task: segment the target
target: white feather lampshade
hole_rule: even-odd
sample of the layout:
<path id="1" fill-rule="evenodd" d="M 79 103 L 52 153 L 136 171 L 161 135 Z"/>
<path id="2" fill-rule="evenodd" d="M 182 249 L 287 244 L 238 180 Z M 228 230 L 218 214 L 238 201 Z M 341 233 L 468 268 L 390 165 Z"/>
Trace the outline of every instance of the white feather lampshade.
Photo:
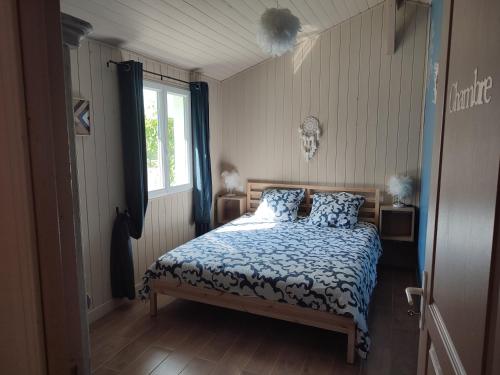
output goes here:
<path id="1" fill-rule="evenodd" d="M 388 191 L 393 197 L 393 206 L 398 207 L 402 207 L 406 205 L 402 201 L 410 197 L 413 191 L 413 185 L 411 177 L 407 176 L 399 176 L 395 175 L 390 177 L 388 184 Z"/>
<path id="2" fill-rule="evenodd" d="M 226 195 L 234 195 L 234 190 L 242 190 L 242 186 L 241 186 L 239 173 L 235 170 L 234 169 L 230 171 L 223 171 L 221 175 L 222 179 L 224 180 L 224 184 L 227 192 L 228 194 Z"/>
<path id="3" fill-rule="evenodd" d="M 296 16 L 292 14 L 290 10 L 285 8 L 268 8 L 262 15 L 258 26 L 257 37 L 258 44 L 259 44 L 263 51 L 273 56 L 280 56 L 294 48 L 297 35 L 301 28 L 300 20 Z"/>

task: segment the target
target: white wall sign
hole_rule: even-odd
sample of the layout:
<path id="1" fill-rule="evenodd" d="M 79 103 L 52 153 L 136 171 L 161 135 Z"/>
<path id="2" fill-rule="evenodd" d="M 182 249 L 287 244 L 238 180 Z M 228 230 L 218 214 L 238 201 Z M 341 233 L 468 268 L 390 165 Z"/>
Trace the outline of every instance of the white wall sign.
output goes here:
<path id="1" fill-rule="evenodd" d="M 491 100 L 491 96 L 488 92 L 493 86 L 493 80 L 491 76 L 489 76 L 481 80 L 478 80 L 477 75 L 477 68 L 474 69 L 474 81 L 471 86 L 461 89 L 458 82 L 456 82 L 451 85 L 449 99 L 449 109 L 450 113 L 472 108 L 472 107 L 484 104 L 489 104 Z"/>

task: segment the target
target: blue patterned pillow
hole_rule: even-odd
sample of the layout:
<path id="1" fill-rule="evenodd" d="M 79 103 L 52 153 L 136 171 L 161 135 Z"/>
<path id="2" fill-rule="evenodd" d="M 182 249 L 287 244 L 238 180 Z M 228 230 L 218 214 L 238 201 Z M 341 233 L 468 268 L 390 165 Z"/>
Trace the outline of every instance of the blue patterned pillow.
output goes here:
<path id="1" fill-rule="evenodd" d="M 339 193 L 315 193 L 313 197 L 313 203 L 310 215 L 307 220 L 307 224 L 323 227 L 329 226 L 339 228 L 352 228 L 357 224 L 359 208 L 362 206 L 365 201 L 364 197 L 344 192 Z"/>
<path id="2" fill-rule="evenodd" d="M 260 219 L 276 221 L 292 221 L 296 220 L 298 210 L 300 203 L 304 197 L 305 192 L 304 189 L 266 189 L 261 196 L 260 203 L 255 213 L 255 216 Z"/>

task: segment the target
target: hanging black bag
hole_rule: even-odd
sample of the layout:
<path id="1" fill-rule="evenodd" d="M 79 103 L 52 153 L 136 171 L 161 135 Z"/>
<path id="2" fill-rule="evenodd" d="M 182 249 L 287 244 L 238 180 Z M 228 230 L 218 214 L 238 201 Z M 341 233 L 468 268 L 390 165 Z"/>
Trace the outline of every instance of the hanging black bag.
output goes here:
<path id="1" fill-rule="evenodd" d="M 110 260 L 110 270 L 112 294 L 113 298 L 120 298 L 127 297 L 132 300 L 135 299 L 135 287 L 132 249 L 129 232 L 129 216 L 127 212 L 121 213 L 117 209 L 117 215 L 113 226 L 111 243 Z"/>

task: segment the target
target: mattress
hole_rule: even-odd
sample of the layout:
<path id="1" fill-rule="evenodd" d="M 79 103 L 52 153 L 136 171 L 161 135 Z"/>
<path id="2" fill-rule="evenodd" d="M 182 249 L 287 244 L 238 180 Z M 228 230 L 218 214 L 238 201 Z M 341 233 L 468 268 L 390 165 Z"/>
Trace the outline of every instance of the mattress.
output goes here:
<path id="1" fill-rule="evenodd" d="M 242 296 L 252 296 L 278 302 L 291 304 L 353 318 L 357 325 L 356 348 L 361 358 L 366 358 L 370 345 L 367 323 L 368 308 L 372 292 L 376 283 L 376 266 L 381 253 L 381 248 L 377 228 L 372 224 L 360 222 L 352 229 L 342 229 L 307 225 L 303 219 L 293 222 L 268 222 L 246 215 L 176 248 L 160 257 L 145 273 L 143 288 L 138 292 L 142 299 L 148 298 L 152 279 L 162 279 L 230 293 Z"/>

